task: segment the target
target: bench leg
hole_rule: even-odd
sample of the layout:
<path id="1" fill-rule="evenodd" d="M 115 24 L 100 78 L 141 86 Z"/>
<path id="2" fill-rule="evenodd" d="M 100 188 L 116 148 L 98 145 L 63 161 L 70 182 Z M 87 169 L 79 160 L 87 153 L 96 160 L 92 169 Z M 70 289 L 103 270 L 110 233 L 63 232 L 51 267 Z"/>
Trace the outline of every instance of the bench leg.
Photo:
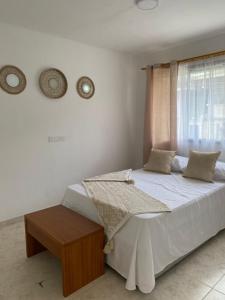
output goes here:
<path id="1" fill-rule="evenodd" d="M 104 256 L 103 251 L 104 235 L 103 231 L 98 234 L 94 236 L 90 236 L 85 238 L 81 241 L 65 246 L 63 250 L 63 254 L 61 260 L 62 264 L 63 282 L 63 294 L 65 297 L 87 284 L 93 280 L 104 274 Z"/>
<path id="2" fill-rule="evenodd" d="M 28 233 L 26 231 L 26 247 L 27 257 L 30 257 L 39 253 L 46 250 L 46 248 L 41 244 L 32 236 Z"/>

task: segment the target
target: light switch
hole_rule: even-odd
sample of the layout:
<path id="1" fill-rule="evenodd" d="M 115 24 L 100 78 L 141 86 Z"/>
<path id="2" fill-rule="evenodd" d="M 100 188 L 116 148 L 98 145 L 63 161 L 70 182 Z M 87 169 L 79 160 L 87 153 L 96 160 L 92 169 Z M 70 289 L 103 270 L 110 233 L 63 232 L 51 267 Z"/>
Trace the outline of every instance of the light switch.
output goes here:
<path id="1" fill-rule="evenodd" d="M 63 142 L 67 139 L 66 138 L 65 136 L 48 136 L 48 142 L 50 143 L 54 143 Z"/>

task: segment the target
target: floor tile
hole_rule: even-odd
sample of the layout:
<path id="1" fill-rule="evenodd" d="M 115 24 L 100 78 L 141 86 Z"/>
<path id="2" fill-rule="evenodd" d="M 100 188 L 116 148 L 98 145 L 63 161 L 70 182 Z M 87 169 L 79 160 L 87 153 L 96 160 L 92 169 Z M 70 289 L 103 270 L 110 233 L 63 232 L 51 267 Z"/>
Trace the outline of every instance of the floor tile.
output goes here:
<path id="1" fill-rule="evenodd" d="M 208 286 L 213 287 L 220 279 L 225 273 L 225 257 L 224 253 L 225 251 L 225 247 L 220 247 L 222 243 L 220 241 L 212 239 L 205 244 L 183 260 L 183 261 L 178 264 L 177 269 L 180 274 L 184 274 L 189 275 L 196 280 L 208 285 Z"/>
<path id="2" fill-rule="evenodd" d="M 216 285 L 214 288 L 216 290 L 225 294 L 225 275 Z"/>
<path id="3" fill-rule="evenodd" d="M 167 299 L 176 300 L 200 300 L 210 291 L 210 287 L 196 280 L 190 276 L 186 274 L 181 274 L 177 272 L 177 268 L 173 268 L 172 270 L 163 275 L 157 280 L 155 289 L 153 291 L 149 299 L 154 300 L 169 300 Z"/>
<path id="4" fill-rule="evenodd" d="M 225 295 L 216 291 L 212 290 L 204 299 L 205 300 L 225 300 Z"/>

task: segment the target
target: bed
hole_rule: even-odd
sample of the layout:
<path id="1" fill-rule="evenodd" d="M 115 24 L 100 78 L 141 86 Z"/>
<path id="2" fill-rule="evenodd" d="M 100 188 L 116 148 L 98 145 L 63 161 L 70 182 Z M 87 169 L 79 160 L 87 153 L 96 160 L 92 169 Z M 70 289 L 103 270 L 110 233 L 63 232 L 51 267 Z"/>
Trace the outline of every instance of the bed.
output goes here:
<path id="1" fill-rule="evenodd" d="M 127 222 L 114 237 L 114 249 L 111 253 L 107 255 L 107 264 L 123 276 L 126 280 L 126 288 L 133 291 L 137 287 L 144 293 L 150 293 L 153 289 L 155 285 L 155 277 L 162 272 L 170 265 L 183 257 L 225 228 L 225 182 L 219 182 L 209 183 L 192 179 L 183 178 L 181 173 L 173 173 L 169 175 L 145 171 L 141 169 L 132 172 L 132 178 L 138 188 L 166 204 L 171 208 L 172 212 L 168 213 L 156 213 L 136 215 L 130 218 Z M 68 187 L 63 200 L 63 205 L 77 212 L 98 223 L 99 223 L 98 215 L 95 207 L 92 201 L 87 195 L 81 184 L 76 184 Z"/>

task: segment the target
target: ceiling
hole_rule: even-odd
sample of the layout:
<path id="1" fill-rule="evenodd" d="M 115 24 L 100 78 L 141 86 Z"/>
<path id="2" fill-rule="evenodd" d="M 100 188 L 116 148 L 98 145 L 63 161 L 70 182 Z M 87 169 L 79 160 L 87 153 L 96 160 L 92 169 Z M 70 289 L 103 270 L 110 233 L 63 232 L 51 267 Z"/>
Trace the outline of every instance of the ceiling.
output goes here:
<path id="1" fill-rule="evenodd" d="M 134 4 L 134 0 L 0 0 L 0 21 L 25 27 L 32 30 L 49 33 L 93 45 L 132 53 L 153 52 L 165 49 L 170 47 L 187 43 L 194 40 L 198 40 L 218 35 L 225 32 L 225 0 L 160 0 L 160 6 L 152 11 L 144 11 L 138 10 Z"/>

